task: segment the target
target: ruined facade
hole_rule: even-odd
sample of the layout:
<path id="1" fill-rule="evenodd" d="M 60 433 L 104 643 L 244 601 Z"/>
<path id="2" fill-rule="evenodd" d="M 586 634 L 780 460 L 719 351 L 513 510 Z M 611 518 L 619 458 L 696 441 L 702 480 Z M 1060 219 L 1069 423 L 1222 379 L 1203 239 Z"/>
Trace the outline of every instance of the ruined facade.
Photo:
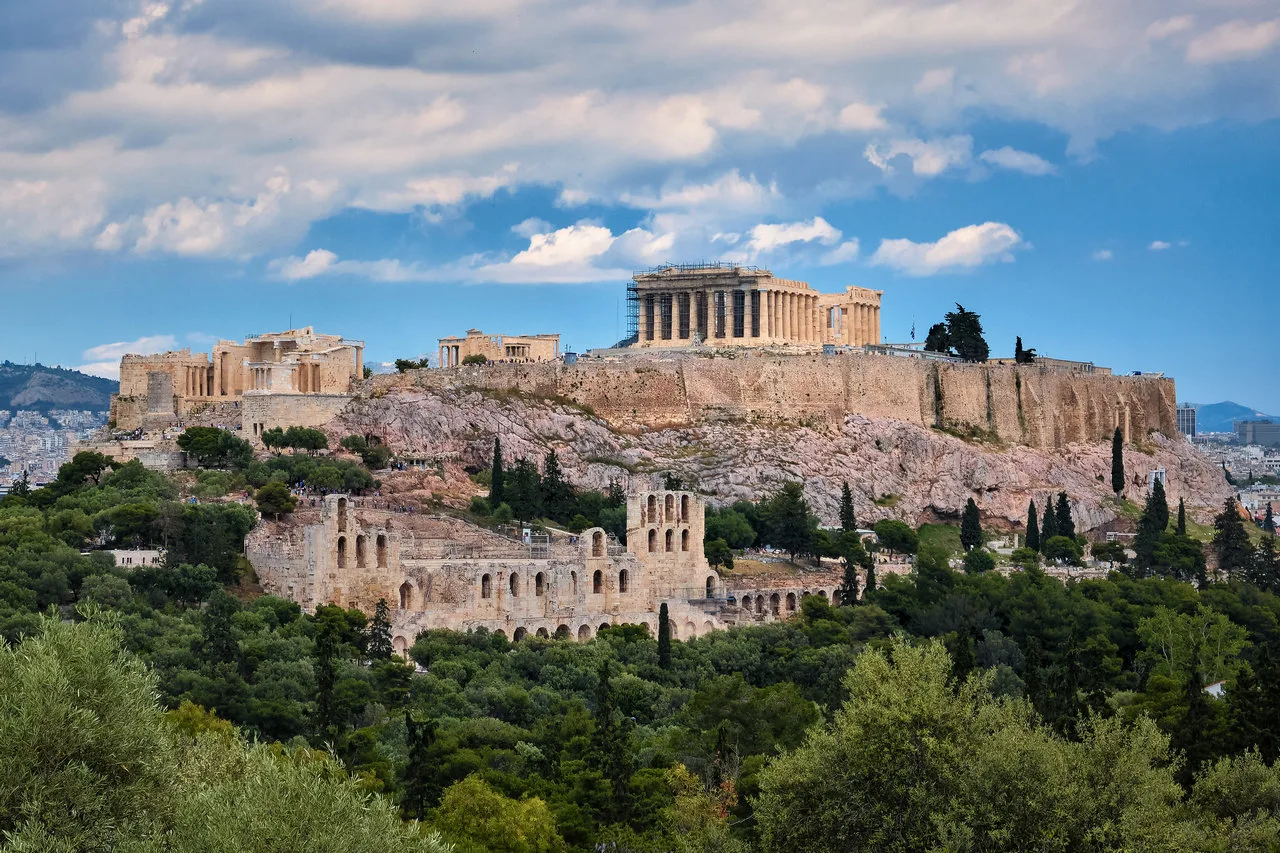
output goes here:
<path id="1" fill-rule="evenodd" d="M 636 316 L 636 346 L 644 348 L 685 347 L 700 344 L 743 347 L 785 345 L 808 347 L 873 345 L 881 340 L 879 315 L 882 292 L 853 286 L 838 294 L 821 294 L 805 282 L 775 278 L 769 270 L 729 264 L 668 265 L 634 275 L 628 296 Z"/>
<path id="2" fill-rule="evenodd" d="M 550 361 L 559 357 L 559 334 L 523 335 L 525 336 L 487 334 L 478 329 L 469 329 L 464 337 L 447 337 L 439 339 L 439 367 L 456 367 L 468 356 L 483 356 L 487 361 L 504 362 L 533 362 Z"/>
<path id="3" fill-rule="evenodd" d="M 371 612 L 381 598 L 392 607 L 393 645 L 403 654 L 421 631 L 436 628 L 467 630 L 482 628 L 510 637 L 567 635 L 584 641 L 609 625 L 641 624 L 656 636 L 660 606 L 667 603 L 673 638 L 686 639 L 742 621 L 781 619 L 797 611 L 800 598 L 807 593 L 835 597 L 838 578 L 822 572 L 770 584 L 755 580 L 744 586 L 745 595 L 708 566 L 703 551 L 704 503 L 691 492 L 649 491 L 628 498 L 627 544 L 624 548 L 598 527 L 576 536 L 528 537 L 528 541 L 508 538 L 451 517 L 399 513 L 369 507 L 363 499 L 335 495 L 326 497 L 316 509 L 300 509 L 290 521 L 259 524 L 246 540 L 246 555 L 267 592 L 292 599 L 308 610 L 327 602 Z"/>
<path id="4" fill-rule="evenodd" d="M 247 337 L 243 343 L 225 340 L 217 342 L 211 354 L 193 353 L 187 349 L 152 355 L 127 354 L 121 358 L 120 391 L 112 400 L 112 418 L 118 429 L 127 430 L 168 423 L 185 417 L 194 409 L 218 403 L 239 403 L 252 394 L 319 395 L 348 395 L 352 380 L 363 377 L 363 343 L 334 335 L 317 334 L 311 326 L 287 331 Z M 246 419 L 246 432 L 256 422 Z M 286 425 L 309 425 L 295 420 Z"/>

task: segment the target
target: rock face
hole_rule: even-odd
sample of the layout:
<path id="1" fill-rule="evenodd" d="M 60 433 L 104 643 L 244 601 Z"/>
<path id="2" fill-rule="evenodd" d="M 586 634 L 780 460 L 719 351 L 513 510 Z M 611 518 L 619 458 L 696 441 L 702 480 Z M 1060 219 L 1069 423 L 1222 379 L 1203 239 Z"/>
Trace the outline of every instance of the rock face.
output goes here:
<path id="1" fill-rule="evenodd" d="M 973 497 L 990 523 L 1021 526 L 1031 498 L 1043 509 L 1046 494 L 1065 491 L 1072 497 L 1078 526 L 1086 530 L 1116 519 L 1118 509 L 1110 488 L 1110 441 L 1072 442 L 1053 449 L 969 443 L 937 429 L 899 419 L 848 414 L 840 418 L 804 419 L 799 423 L 776 419 L 710 418 L 654 428 L 608 422 L 584 408 L 523 393 L 458 387 L 433 389 L 411 386 L 380 390 L 356 400 L 326 428 L 332 445 L 351 432 L 377 435 L 394 450 L 444 459 L 445 481 L 433 480 L 448 501 L 473 492 L 462 469 L 488 467 L 495 435 L 500 435 L 509 461 L 521 456 L 539 459 L 554 447 L 570 480 L 579 486 L 601 488 L 617 480 L 630 490 L 651 487 L 665 472 L 678 475 L 719 505 L 766 496 L 787 480 L 803 481 L 809 501 L 826 523 L 835 523 L 841 484 L 847 480 L 852 488 L 860 524 L 891 516 L 919 523 L 936 518 L 957 519 L 968 498 Z M 1125 450 L 1130 482 L 1127 493 L 1139 502 L 1145 497 L 1148 470 L 1165 468 L 1170 502 L 1183 498 L 1202 514 L 1221 505 L 1230 492 L 1221 472 L 1179 438 L 1169 439 L 1155 431 Z"/>

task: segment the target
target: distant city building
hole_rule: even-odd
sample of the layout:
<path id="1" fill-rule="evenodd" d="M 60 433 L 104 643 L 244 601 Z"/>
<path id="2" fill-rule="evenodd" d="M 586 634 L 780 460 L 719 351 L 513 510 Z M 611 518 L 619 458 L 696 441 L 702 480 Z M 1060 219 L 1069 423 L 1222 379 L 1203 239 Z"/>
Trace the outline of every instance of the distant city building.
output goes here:
<path id="1" fill-rule="evenodd" d="M 465 336 L 439 338 L 439 367 L 457 367 L 469 356 L 481 356 L 490 361 L 525 362 L 551 361 L 559 356 L 559 334 L 515 335 L 489 335 L 478 329 L 468 329 Z"/>
<path id="2" fill-rule="evenodd" d="M 1177 413 L 1177 424 L 1179 432 L 1190 437 L 1196 436 L 1197 432 L 1197 410 L 1194 405 L 1186 404 L 1178 406 Z"/>
<path id="3" fill-rule="evenodd" d="M 1268 419 L 1262 420 L 1252 420 L 1236 421 L 1234 425 L 1237 438 L 1242 444 L 1276 447 L 1280 447 L 1280 424 Z"/>

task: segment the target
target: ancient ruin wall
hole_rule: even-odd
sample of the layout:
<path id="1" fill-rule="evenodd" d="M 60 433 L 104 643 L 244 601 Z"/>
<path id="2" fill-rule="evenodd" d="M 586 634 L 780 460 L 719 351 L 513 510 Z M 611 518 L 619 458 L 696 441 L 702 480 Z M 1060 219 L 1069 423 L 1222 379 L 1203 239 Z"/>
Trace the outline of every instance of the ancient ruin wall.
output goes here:
<path id="1" fill-rule="evenodd" d="M 953 364 L 898 357 L 855 354 L 849 355 L 630 358 L 613 362 L 582 360 L 575 364 L 491 365 L 373 377 L 364 384 L 365 393 L 376 395 L 392 388 L 416 386 L 431 389 L 465 386 L 567 400 L 590 409 L 615 427 L 687 426 L 706 420 L 769 418 L 839 422 L 851 412 L 875 419 L 892 419 L 1044 449 L 1107 440 L 1118 425 L 1131 441 L 1144 439 L 1151 432 L 1176 435 L 1176 394 L 1172 379 L 1072 373 L 1031 366 Z"/>

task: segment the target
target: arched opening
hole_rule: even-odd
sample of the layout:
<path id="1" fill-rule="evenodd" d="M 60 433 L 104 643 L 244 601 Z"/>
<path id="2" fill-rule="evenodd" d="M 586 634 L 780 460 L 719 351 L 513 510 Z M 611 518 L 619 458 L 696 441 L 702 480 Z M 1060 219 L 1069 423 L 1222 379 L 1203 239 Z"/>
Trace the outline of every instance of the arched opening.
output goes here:
<path id="1" fill-rule="evenodd" d="M 600 625 L 598 629 L 597 634 L 599 631 L 603 631 L 611 627 L 610 623 L 606 622 Z"/>
<path id="2" fill-rule="evenodd" d="M 689 514 L 690 500 L 688 495 L 682 495 L 681 498 L 680 522 L 687 524 L 689 521 Z"/>
<path id="3" fill-rule="evenodd" d="M 649 495 L 647 501 L 647 508 L 646 519 L 647 523 L 652 524 L 657 523 L 656 514 L 657 516 L 657 505 L 656 496 L 652 495 Z"/>
<path id="4" fill-rule="evenodd" d="M 499 636 L 503 638 L 504 642 L 506 639 L 506 635 L 504 631 L 500 629 L 494 629 L 491 633 L 495 636 Z"/>
<path id="5" fill-rule="evenodd" d="M 570 639 L 573 635 L 570 629 L 567 625 L 561 624 L 556 629 L 554 633 L 554 638 L 558 640 L 563 640 Z"/>
<path id="6" fill-rule="evenodd" d="M 484 574 L 481 579 L 481 599 L 490 599 L 492 594 L 491 583 L 491 576 L 488 574 Z"/>
<path id="7" fill-rule="evenodd" d="M 578 577 L 576 571 L 571 571 L 570 573 L 571 589 L 571 593 L 576 596 L 578 592 Z"/>
<path id="8" fill-rule="evenodd" d="M 387 543 L 385 534 L 379 534 L 376 539 L 377 563 L 377 568 L 387 568 Z"/>
<path id="9" fill-rule="evenodd" d="M 396 636 L 392 641 L 394 652 L 402 658 L 407 658 L 409 645 L 407 638 L 400 636 Z"/>
<path id="10" fill-rule="evenodd" d="M 538 572 L 535 577 L 535 596 L 543 596 L 545 591 L 545 577 L 544 573 Z"/>
<path id="11" fill-rule="evenodd" d="M 686 529 L 681 531 L 681 552 L 688 552 L 689 550 L 690 535 L 689 531 Z"/>
<path id="12" fill-rule="evenodd" d="M 761 595 L 757 596 L 755 600 L 755 612 L 758 614 L 763 614 L 764 596 L 762 593 Z"/>
<path id="13" fill-rule="evenodd" d="M 708 576 L 705 582 L 705 596 L 708 600 L 715 597 L 716 580 L 715 576 Z"/>
<path id="14" fill-rule="evenodd" d="M 648 532 L 648 552 L 652 553 L 657 550 L 657 531 L 651 528 Z"/>
<path id="15" fill-rule="evenodd" d="M 743 595 L 741 605 L 743 609 L 749 612 L 752 608 L 752 599 L 750 595 Z"/>
<path id="16" fill-rule="evenodd" d="M 366 537 L 363 535 L 358 535 L 356 539 L 356 564 L 357 568 L 366 568 L 366 563 L 365 555 L 366 547 Z"/>
<path id="17" fill-rule="evenodd" d="M 789 592 L 786 597 L 786 608 L 788 612 L 794 612 L 796 609 L 796 596 L 794 592 Z"/>
<path id="18" fill-rule="evenodd" d="M 399 587 L 399 609 L 404 610 L 410 609 L 412 602 L 412 587 L 407 581 Z"/>
<path id="19" fill-rule="evenodd" d="M 549 633 L 545 627 L 537 628 L 536 636 L 544 639 L 549 637 Z"/>
<path id="20" fill-rule="evenodd" d="M 668 626 L 669 632 L 673 640 L 674 639 L 678 639 L 679 635 L 677 627 L 674 621 L 668 620 Z"/>
<path id="21" fill-rule="evenodd" d="M 675 499 L 674 495 L 669 494 L 665 496 L 664 507 L 664 520 L 668 523 L 672 523 L 676 521 L 675 506 Z"/>
<path id="22" fill-rule="evenodd" d="M 591 629 L 589 625 L 583 625 L 578 630 L 577 635 L 578 641 L 588 641 L 591 637 Z"/>
<path id="23" fill-rule="evenodd" d="M 704 622 L 703 629 L 703 634 L 705 634 L 715 630 L 714 624 L 709 620 Z"/>
<path id="24" fill-rule="evenodd" d="M 653 626 L 650 623 L 644 622 L 640 623 L 645 630 L 647 635 L 652 638 L 654 634 Z"/>
<path id="25" fill-rule="evenodd" d="M 345 569 L 347 556 L 346 543 L 346 537 L 339 536 L 337 542 L 337 565 L 338 569 Z"/>
<path id="26" fill-rule="evenodd" d="M 695 624 L 692 622 L 687 622 L 685 628 L 685 634 L 687 638 L 691 639 L 697 636 L 697 630 Z"/>
<path id="27" fill-rule="evenodd" d="M 665 552 L 671 552 L 674 550 L 674 530 L 668 528 L 665 532 Z"/>
<path id="28" fill-rule="evenodd" d="M 779 593 L 773 593 L 770 597 L 770 607 L 771 613 L 775 616 L 780 616 L 780 610 L 781 601 Z"/>
<path id="29" fill-rule="evenodd" d="M 519 576 L 517 572 L 512 572 L 509 578 L 509 589 L 512 597 L 519 597 Z"/>
<path id="30" fill-rule="evenodd" d="M 603 576 L 601 570 L 597 570 L 593 573 L 592 584 L 592 590 L 593 594 L 601 594 L 603 591 Z"/>
<path id="31" fill-rule="evenodd" d="M 347 502 L 346 498 L 339 498 L 337 503 L 338 511 L 338 530 L 344 533 L 347 529 Z"/>
<path id="32" fill-rule="evenodd" d="M 624 593 L 628 592 L 629 584 L 628 571 L 624 569 L 619 572 L 618 581 L 618 589 L 620 593 Z"/>
<path id="33" fill-rule="evenodd" d="M 595 531 L 592 536 L 592 557 L 602 557 L 606 556 L 606 546 L 605 533 L 602 531 Z"/>
<path id="34" fill-rule="evenodd" d="M 523 627 L 517 627 L 513 635 L 513 640 L 517 642 L 521 641 L 525 638 L 527 634 L 527 630 Z"/>
<path id="35" fill-rule="evenodd" d="M 828 599 L 828 593 L 824 590 L 819 590 L 817 593 L 818 596 L 825 601 Z"/>

